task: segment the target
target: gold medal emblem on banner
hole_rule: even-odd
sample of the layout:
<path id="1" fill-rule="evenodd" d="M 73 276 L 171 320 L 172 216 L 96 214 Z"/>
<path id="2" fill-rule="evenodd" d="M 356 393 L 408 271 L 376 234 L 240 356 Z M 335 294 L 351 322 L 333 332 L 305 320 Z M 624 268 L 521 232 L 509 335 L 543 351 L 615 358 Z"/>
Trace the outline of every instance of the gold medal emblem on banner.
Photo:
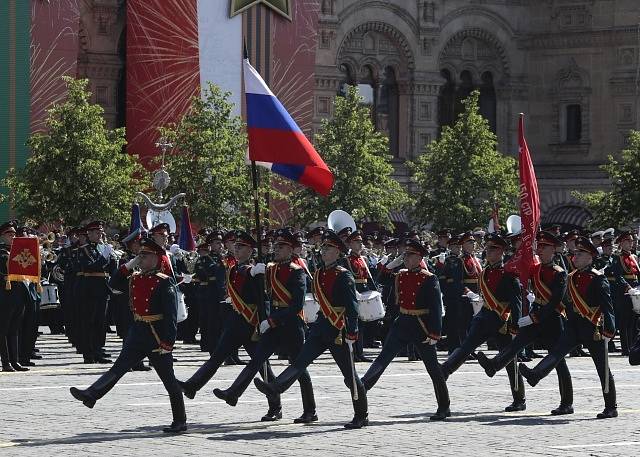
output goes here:
<path id="1" fill-rule="evenodd" d="M 230 5 L 230 18 L 248 9 L 253 6 L 261 3 L 268 7 L 289 20 L 292 20 L 291 13 L 291 0 L 231 0 Z"/>

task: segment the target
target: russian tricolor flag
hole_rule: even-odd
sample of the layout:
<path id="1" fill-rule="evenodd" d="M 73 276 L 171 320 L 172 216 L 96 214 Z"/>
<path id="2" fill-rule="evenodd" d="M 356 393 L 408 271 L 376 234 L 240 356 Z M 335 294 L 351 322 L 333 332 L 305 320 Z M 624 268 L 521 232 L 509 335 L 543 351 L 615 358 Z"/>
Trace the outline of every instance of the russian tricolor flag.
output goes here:
<path id="1" fill-rule="evenodd" d="M 259 74 L 250 64 L 247 58 L 243 60 L 246 101 L 247 122 L 249 142 L 249 159 L 269 168 L 275 173 L 313 189 L 321 195 L 327 196 L 333 186 L 334 178 L 332 173 L 298 126 L 281 103 L 270 90 Z"/>

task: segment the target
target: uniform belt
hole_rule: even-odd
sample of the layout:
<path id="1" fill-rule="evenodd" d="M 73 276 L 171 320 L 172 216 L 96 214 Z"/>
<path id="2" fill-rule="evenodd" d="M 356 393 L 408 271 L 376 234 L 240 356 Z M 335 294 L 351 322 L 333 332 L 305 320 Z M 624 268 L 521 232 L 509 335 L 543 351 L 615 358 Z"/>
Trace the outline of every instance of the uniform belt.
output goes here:
<path id="1" fill-rule="evenodd" d="M 214 276 L 212 277 L 211 277 L 206 278 L 210 281 L 216 281 L 217 278 Z"/>
<path id="2" fill-rule="evenodd" d="M 447 281 L 445 282 L 449 283 L 453 283 L 455 281 L 451 278 L 449 278 L 445 280 Z"/>
<path id="3" fill-rule="evenodd" d="M 632 275 L 623 275 L 623 278 L 626 279 L 636 279 L 637 276 L 634 274 L 630 274 Z"/>
<path id="4" fill-rule="evenodd" d="M 465 279 L 464 278 L 463 283 L 472 283 L 474 284 L 478 283 L 478 279 L 476 278 L 472 278 L 474 279 Z"/>
<path id="5" fill-rule="evenodd" d="M 209 282 L 204 281 L 206 282 L 199 281 L 198 284 L 204 286 L 209 284 Z"/>
<path id="6" fill-rule="evenodd" d="M 109 277 L 109 274 L 107 273 L 89 272 L 84 272 L 83 271 L 82 276 L 87 277 L 100 277 L 105 278 Z"/>
<path id="7" fill-rule="evenodd" d="M 78 272 L 77 271 L 76 276 L 83 276 L 83 272 Z"/>
<path id="8" fill-rule="evenodd" d="M 413 316 L 418 316 L 430 314 L 428 309 L 410 309 L 402 307 L 400 307 L 400 313 L 403 314 Z"/>
<path id="9" fill-rule="evenodd" d="M 161 320 L 163 319 L 163 315 L 162 314 L 150 315 L 140 315 L 136 313 L 134 313 L 134 320 L 136 321 L 140 321 L 148 323 L 156 322 Z"/>
<path id="10" fill-rule="evenodd" d="M 607 280 L 611 282 L 614 281 L 615 281 L 615 277 L 611 276 L 607 276 Z"/>
<path id="11" fill-rule="evenodd" d="M 272 300 L 272 306 L 273 306 L 277 308 L 284 308 L 289 307 L 289 304 L 286 303 L 278 300 Z"/>
<path id="12" fill-rule="evenodd" d="M 355 279 L 355 283 L 360 284 L 365 284 L 369 281 L 366 279 Z"/>

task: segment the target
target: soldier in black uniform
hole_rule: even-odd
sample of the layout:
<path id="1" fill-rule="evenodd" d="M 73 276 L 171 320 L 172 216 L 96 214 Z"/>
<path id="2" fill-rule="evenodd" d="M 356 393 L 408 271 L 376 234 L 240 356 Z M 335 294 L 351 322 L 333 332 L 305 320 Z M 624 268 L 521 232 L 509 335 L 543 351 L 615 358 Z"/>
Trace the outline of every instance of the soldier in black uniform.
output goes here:
<path id="1" fill-rule="evenodd" d="M 442 304 L 438 278 L 420 266 L 421 259 L 427 254 L 427 249 L 420 241 L 409 239 L 405 241 L 404 263 L 407 268 L 399 271 L 395 276 L 396 292 L 400 314 L 393 323 L 385 344 L 381 352 L 362 379 L 365 389 L 370 390 L 376 383 L 398 352 L 409 344 L 415 345 L 433 383 L 438 406 L 437 412 L 429 418 L 435 421 L 443 420 L 450 416 L 448 388 L 437 361 L 437 355 L 435 346 L 440 337 L 442 325 Z"/>
<path id="2" fill-rule="evenodd" d="M 206 238 L 204 244 L 197 248 L 200 255 L 195 267 L 196 294 L 198 302 L 201 334 L 200 347 L 203 352 L 213 353 L 222 331 L 222 314 L 221 307 L 226 296 L 225 268 L 222 258 L 222 244 L 223 232 L 219 230 L 214 230 Z"/>
<path id="3" fill-rule="evenodd" d="M 507 243 L 498 233 L 492 233 L 487 236 L 485 245 L 487 266 L 480 272 L 478 280 L 479 288 L 484 301 L 482 309 L 473 317 L 469 331 L 461 346 L 455 350 L 441 366 L 446 379 L 463 364 L 474 349 L 491 337 L 495 338 L 499 349 L 506 347 L 511 341 L 516 332 L 517 324 L 521 311 L 521 292 L 519 279 L 513 274 L 506 272 L 502 260 Z M 520 375 L 516 386 L 516 376 L 515 365 L 513 359 L 506 366 L 510 383 L 513 401 L 504 411 L 510 412 L 526 410 L 526 406 L 524 386 Z"/>
<path id="4" fill-rule="evenodd" d="M 0 354 L 2 365 L 2 371 L 8 372 L 23 371 L 28 371 L 28 367 L 23 367 L 19 362 L 19 331 L 21 327 L 25 305 L 30 298 L 27 286 L 21 281 L 11 281 L 9 290 L 5 285 L 7 279 L 9 258 L 12 242 L 16 235 L 17 221 L 10 221 L 0 225 Z"/>
<path id="5" fill-rule="evenodd" d="M 608 373 L 608 392 L 605 393 L 605 346 L 615 333 L 615 326 L 613 310 L 609 289 L 609 284 L 605 276 L 592 268 L 592 262 L 598 255 L 597 249 L 586 237 L 579 237 L 576 241 L 576 249 L 573 259 L 573 263 L 576 269 L 568 277 L 568 294 L 572 305 L 567 307 L 568 321 L 565 331 L 548 355 L 541 360 L 532 370 L 520 363 L 520 371 L 530 385 L 534 386 L 555 368 L 566 355 L 579 344 L 583 344 L 587 349 L 596 366 L 603 390 L 605 409 L 597 415 L 599 419 L 617 417 L 616 393 L 614 379 L 610 371 Z"/>
<path id="6" fill-rule="evenodd" d="M 630 289 L 637 287 L 640 283 L 640 265 L 637 256 L 632 252 L 634 240 L 634 234 L 630 231 L 623 231 L 616 240 L 619 246 L 620 253 L 612 258 L 612 273 L 615 278 L 616 300 L 620 318 L 619 328 L 623 355 L 628 355 L 629 349 L 638 337 L 638 315 L 633 312 L 631 300 L 627 294 Z"/>
<path id="7" fill-rule="evenodd" d="M 490 359 L 482 352 L 477 352 L 477 359 L 489 377 L 493 377 L 497 372 L 511 362 L 523 348 L 535 341 L 540 340 L 547 350 L 551 350 L 557 342 L 564 330 L 566 323 L 566 314 L 563 302 L 566 294 L 566 283 L 567 273 L 559 266 L 554 263 L 555 248 L 562 242 L 550 232 L 539 232 L 537 236 L 537 253 L 542 263 L 532 267 L 531 274 L 532 289 L 535 300 L 528 315 L 519 319 L 518 323 L 519 327 L 518 332 L 514 340 L 500 351 L 494 358 Z M 573 414 L 573 392 L 571 376 L 564 358 L 556 367 L 558 378 L 561 401 L 559 407 L 551 411 L 552 415 Z"/>
<path id="8" fill-rule="evenodd" d="M 358 325 L 358 315 L 355 284 L 352 274 L 346 269 L 337 265 L 341 254 L 347 254 L 347 247 L 334 231 L 328 231 L 323 234 L 322 257 L 324 266 L 314 274 L 314 291 L 318 299 L 321 311 L 318 315 L 318 319 L 311 330 L 309 336 L 296 360 L 273 381 L 266 383 L 257 378 L 253 380 L 257 388 L 266 395 L 270 396 L 283 393 L 303 374 L 308 366 L 328 348 L 344 378 L 345 384 L 350 388 L 355 412 L 353 420 L 344 426 L 353 429 L 368 425 L 368 412 L 366 391 L 355 370 L 355 366 L 352 362 L 353 345 L 357 339 Z"/>
<path id="9" fill-rule="evenodd" d="M 59 255 L 57 264 L 62 271 L 64 279 L 60 288 L 60 295 L 63 318 L 66 336 L 71 344 L 75 346 L 77 341 L 77 335 L 78 331 L 74 324 L 75 306 L 74 295 L 75 283 L 78 271 L 76 260 L 77 256 L 77 247 L 78 240 L 77 235 L 78 227 L 73 227 L 67 233 L 67 240 Z"/>
<path id="10" fill-rule="evenodd" d="M 80 322 L 78 345 L 86 364 L 99 363 L 113 363 L 104 355 L 103 346 L 106 338 L 105 327 L 106 308 L 109 295 L 108 281 L 110 272 L 116 268 L 115 260 L 112 256 L 113 249 L 110 245 L 102 243 L 103 227 L 104 223 L 100 221 L 95 221 L 84 226 L 88 236 L 88 243 L 79 247 L 78 255 L 81 274 L 78 283 L 78 311 Z"/>
<path id="11" fill-rule="evenodd" d="M 260 339 L 250 362 L 242 371 L 230 387 L 226 390 L 214 389 L 214 394 L 232 406 L 236 405 L 239 397 L 243 394 L 253 378 L 269 358 L 278 349 L 282 349 L 291 364 L 297 358 L 303 346 L 305 337 L 304 323 L 302 314 L 306 287 L 306 274 L 303 268 L 292 261 L 293 250 L 297 242 L 296 235 L 286 228 L 275 231 L 274 250 L 274 262 L 267 265 L 258 262 L 252 270 L 258 273 L 264 271 L 268 300 L 265 320 L 260 323 Z M 318 420 L 311 379 L 305 368 L 298 378 L 302 394 L 303 414 L 294 420 L 294 423 L 310 423 Z"/>
<path id="12" fill-rule="evenodd" d="M 444 262 L 442 262 L 442 253 L 439 254 L 436 263 L 435 270 L 440 280 L 441 292 L 443 295 L 443 302 L 445 310 L 445 315 L 443 324 L 446 336 L 447 350 L 449 355 L 459 347 L 465 335 L 460 333 L 461 327 L 458 322 L 460 315 L 460 308 L 463 297 L 464 289 L 464 282 L 455 278 L 462 278 L 463 274 L 462 260 L 460 256 L 461 249 L 460 242 L 461 238 L 457 235 L 454 235 L 449 238 L 448 246 L 449 250 L 445 257 Z"/>
<path id="13" fill-rule="evenodd" d="M 93 408 L 96 402 L 112 389 L 122 376 L 141 361 L 145 356 L 149 358 L 169 395 L 173 417 L 172 424 L 163 431 L 169 433 L 178 433 L 186 430 L 186 416 L 183 397 L 174 374 L 172 353 L 177 331 L 177 302 L 175 282 L 171 276 L 161 273 L 162 258 L 166 256 L 164 248 L 148 239 L 143 241 L 139 255 L 117 270 L 110 282 L 111 287 L 121 290 L 129 290 L 134 321 L 125 340 L 123 348 L 113 366 L 87 389 L 81 390 L 74 387 L 70 389 L 71 394 L 89 408 Z M 141 272 L 132 272 L 136 266 L 140 268 Z"/>
<path id="14" fill-rule="evenodd" d="M 255 277 L 257 271 L 249 263 L 256 242 L 252 236 L 246 232 L 238 231 L 235 236 L 235 243 L 234 252 L 237 263 L 228 269 L 226 280 L 227 290 L 233 309 L 225 322 L 222 334 L 210 358 L 187 380 L 179 383 L 183 391 L 188 398 L 193 399 L 198 391 L 213 377 L 226 358 L 237 351 L 240 346 L 244 346 L 250 356 L 254 358 L 257 338 L 259 321 L 257 305 L 258 301 L 258 281 Z M 281 404 L 279 395 L 269 396 L 269 410 L 261 420 L 265 421 L 274 421 L 281 418 Z M 267 377 L 272 380 L 274 376 L 267 361 Z"/>
<path id="15" fill-rule="evenodd" d="M 610 285 L 610 293 L 613 301 L 616 327 L 616 333 L 620 332 L 621 317 L 620 312 L 621 311 L 617 305 L 619 301 L 617 297 L 617 284 L 612 267 L 614 260 L 613 250 L 614 232 L 605 231 L 602 241 L 600 245 L 602 252 L 600 256 L 594 260 L 594 268 L 604 273 Z M 620 349 L 616 347 L 613 338 L 609 343 L 609 352 L 619 352 Z"/>

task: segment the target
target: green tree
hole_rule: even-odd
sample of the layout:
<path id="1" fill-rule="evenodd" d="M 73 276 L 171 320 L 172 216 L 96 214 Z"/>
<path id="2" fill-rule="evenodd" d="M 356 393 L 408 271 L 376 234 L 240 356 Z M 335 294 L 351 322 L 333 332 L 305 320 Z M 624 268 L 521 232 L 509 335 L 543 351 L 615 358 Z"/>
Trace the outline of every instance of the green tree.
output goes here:
<path id="1" fill-rule="evenodd" d="M 190 110 L 177 123 L 160 128 L 160 133 L 175 146 L 166 158 L 167 169 L 172 179 L 166 193 L 172 195 L 182 192 L 186 193 L 186 200 L 189 205 L 191 218 L 203 224 L 221 227 L 251 227 L 253 223 L 253 196 L 250 169 L 246 162 L 247 140 L 240 117 L 232 115 L 233 105 L 228 100 L 230 94 L 222 92 L 218 86 L 210 83 L 204 93 L 204 97 L 194 97 L 191 102 Z M 261 179 L 261 195 L 268 191 L 265 179 Z"/>
<path id="2" fill-rule="evenodd" d="M 480 114 L 478 105 L 479 91 L 474 91 L 463 102 L 464 109 L 453 126 L 444 127 L 440 138 L 427 145 L 426 150 L 410 167 L 413 173 L 413 178 L 418 188 L 414 217 L 421 221 L 434 223 L 440 227 L 448 227 L 460 231 L 475 226 L 485 226 L 490 217 L 492 208 L 495 202 L 499 204 L 502 215 L 517 212 L 515 204 L 518 196 L 518 184 L 517 163 L 514 158 L 502 155 L 496 148 L 497 142 L 496 136 L 490 129 L 487 120 Z"/>
<path id="3" fill-rule="evenodd" d="M 388 139 L 383 133 L 375 131 L 369 108 L 362 104 L 362 100 L 355 87 L 351 87 L 344 97 L 339 96 L 335 98 L 335 113 L 332 119 L 323 121 L 320 131 L 315 135 L 315 147 L 334 175 L 335 183 L 330 195 L 325 198 L 308 189 L 301 188 L 293 193 L 290 197 L 292 212 L 297 223 L 305 224 L 325 219 L 332 210 L 339 209 L 347 211 L 357 220 L 366 218 L 377 221 L 385 225 L 390 225 L 389 211 L 402 208 L 409 200 L 404 188 L 392 178 L 393 168 L 390 162 Z"/>
<path id="4" fill-rule="evenodd" d="M 622 227 L 630 224 L 640 218 L 640 131 L 631 130 L 629 134 L 627 147 L 622 150 L 618 159 L 610 155 L 607 163 L 600 167 L 607 173 L 611 182 L 611 189 L 587 193 L 573 193 L 576 197 L 584 202 L 595 217 L 588 223 L 593 227 Z"/>
<path id="5" fill-rule="evenodd" d="M 71 224 L 75 225 L 91 218 L 103 219 L 114 225 L 126 225 L 129 221 L 131 204 L 137 191 L 143 190 L 147 181 L 145 172 L 134 156 L 128 154 L 123 150 L 126 143 L 124 127 L 113 130 L 107 129 L 102 106 L 90 103 L 91 93 L 87 91 L 88 80 L 63 77 L 68 93 L 66 100 L 59 104 L 55 104 L 48 110 L 47 132 L 33 134 L 27 142 L 32 154 L 23 168 L 9 170 L 3 183 L 9 190 L 8 199 L 20 217 L 40 222 Z"/>

